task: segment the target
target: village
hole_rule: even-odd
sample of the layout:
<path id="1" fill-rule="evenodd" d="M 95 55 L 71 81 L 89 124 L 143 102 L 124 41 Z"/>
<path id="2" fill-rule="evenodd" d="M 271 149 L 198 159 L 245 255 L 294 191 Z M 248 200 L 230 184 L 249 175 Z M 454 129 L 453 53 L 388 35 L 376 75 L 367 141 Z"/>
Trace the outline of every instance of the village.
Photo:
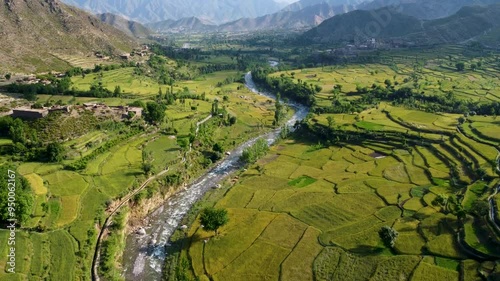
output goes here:
<path id="1" fill-rule="evenodd" d="M 0 116 L 10 116 L 14 118 L 19 118 L 27 120 L 34 120 L 46 117 L 52 113 L 57 113 L 73 117 L 77 117 L 85 112 L 92 112 L 96 117 L 118 121 L 138 119 L 142 117 L 143 111 L 142 107 L 118 106 L 109 106 L 102 103 L 85 103 L 82 105 L 56 105 L 48 107 L 37 108 L 33 108 L 33 106 L 25 105 L 13 108 L 12 110 L 1 113 Z"/>

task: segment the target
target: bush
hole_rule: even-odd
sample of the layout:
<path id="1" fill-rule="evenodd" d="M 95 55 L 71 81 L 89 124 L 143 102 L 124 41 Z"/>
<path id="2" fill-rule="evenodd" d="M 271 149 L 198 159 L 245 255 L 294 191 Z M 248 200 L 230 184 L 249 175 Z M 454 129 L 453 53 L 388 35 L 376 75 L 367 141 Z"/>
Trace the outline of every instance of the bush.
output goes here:
<path id="1" fill-rule="evenodd" d="M 395 243 L 399 234 L 399 233 L 392 228 L 388 226 L 383 226 L 379 232 L 379 235 L 383 242 L 387 247 L 393 248 L 395 245 Z"/>
<path id="2" fill-rule="evenodd" d="M 258 159 L 265 155 L 269 150 L 269 147 L 266 140 L 262 139 L 258 139 L 255 144 L 252 145 L 252 146 L 245 149 L 244 150 L 240 159 L 244 162 L 244 163 L 249 164 L 255 163 Z"/>

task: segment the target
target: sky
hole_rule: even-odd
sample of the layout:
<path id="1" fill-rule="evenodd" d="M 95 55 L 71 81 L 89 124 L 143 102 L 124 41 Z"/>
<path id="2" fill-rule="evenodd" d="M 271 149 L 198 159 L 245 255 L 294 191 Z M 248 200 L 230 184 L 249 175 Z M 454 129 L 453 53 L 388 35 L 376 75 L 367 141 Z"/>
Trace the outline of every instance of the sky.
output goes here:
<path id="1" fill-rule="evenodd" d="M 291 3 L 298 1 L 299 0 L 275 0 L 275 2 L 286 3 L 290 4 Z"/>

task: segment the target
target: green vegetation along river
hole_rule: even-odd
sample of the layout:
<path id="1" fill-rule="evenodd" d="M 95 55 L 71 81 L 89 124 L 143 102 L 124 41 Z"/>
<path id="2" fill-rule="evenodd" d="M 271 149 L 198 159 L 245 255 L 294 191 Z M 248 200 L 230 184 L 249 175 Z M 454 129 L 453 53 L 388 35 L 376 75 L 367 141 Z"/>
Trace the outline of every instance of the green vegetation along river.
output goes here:
<path id="1" fill-rule="evenodd" d="M 145 230 L 145 234 L 132 233 L 127 239 L 124 255 L 124 267 L 126 280 L 161 280 L 163 266 L 166 255 L 168 255 L 168 242 L 171 235 L 179 226 L 181 220 L 195 202 L 201 198 L 206 192 L 216 185 L 227 176 L 241 168 L 243 164 L 238 160 L 244 148 L 251 146 L 257 139 L 262 138 L 266 139 L 270 145 L 280 136 L 281 129 L 276 129 L 257 138 L 252 139 L 230 152 L 228 156 L 214 168 L 199 178 L 186 189 L 169 198 L 165 203 L 147 218 L 148 224 Z M 308 114 L 308 108 L 298 104 L 290 103 L 289 105 L 295 109 L 294 115 L 288 120 L 287 125 L 292 126 L 298 121 L 302 120 Z M 245 84 L 252 91 L 271 98 L 276 98 L 273 94 L 258 92 L 250 72 L 245 75 Z"/>

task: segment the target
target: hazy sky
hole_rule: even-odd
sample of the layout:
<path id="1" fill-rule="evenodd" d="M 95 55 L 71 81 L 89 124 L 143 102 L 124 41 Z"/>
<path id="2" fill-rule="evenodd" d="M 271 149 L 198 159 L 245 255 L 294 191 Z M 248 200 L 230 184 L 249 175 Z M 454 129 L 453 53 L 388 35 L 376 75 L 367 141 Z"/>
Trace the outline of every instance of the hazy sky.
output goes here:
<path id="1" fill-rule="evenodd" d="M 290 3 L 298 1 L 299 0 L 274 0 L 277 2 Z"/>

